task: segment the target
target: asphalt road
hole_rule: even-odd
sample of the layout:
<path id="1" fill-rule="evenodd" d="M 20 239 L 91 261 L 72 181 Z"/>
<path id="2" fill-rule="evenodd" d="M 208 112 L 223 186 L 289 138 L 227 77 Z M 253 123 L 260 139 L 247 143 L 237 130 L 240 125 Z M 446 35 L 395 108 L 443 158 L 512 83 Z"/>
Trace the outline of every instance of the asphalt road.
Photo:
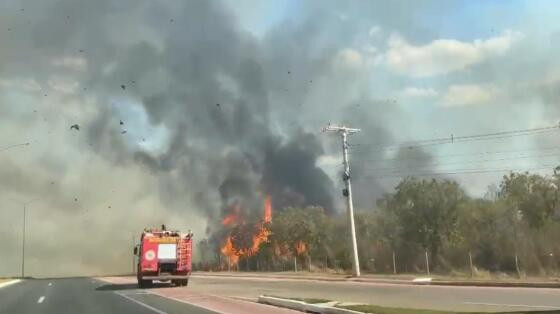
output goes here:
<path id="1" fill-rule="evenodd" d="M 176 313 L 209 314 L 214 312 L 205 309 L 152 294 L 136 289 L 136 284 L 113 286 L 100 281 L 88 278 L 70 278 L 63 279 L 28 280 L 0 289 L 0 313 L 21 314 L 40 313 L 51 314 L 66 313 L 73 314 L 78 313 L 82 314 L 105 313 L 171 314 Z"/>
<path id="2" fill-rule="evenodd" d="M 264 294 L 275 296 L 321 298 L 341 301 L 374 304 L 383 306 L 463 311 L 529 311 L 560 310 L 560 289 L 536 288 L 462 287 L 426 286 L 393 284 L 350 282 L 336 282 L 305 280 L 262 278 L 235 278 L 223 276 L 218 277 L 196 275 L 191 278 L 190 290 L 199 293 L 211 293 L 215 295 L 256 299 L 259 295 Z"/>
<path id="3" fill-rule="evenodd" d="M 179 288 L 161 285 L 151 289 L 139 290 L 133 277 L 111 277 L 99 279 L 85 278 L 26 280 L 0 289 L 0 313 L 138 313 L 142 314 L 207 313 L 288 313 L 280 309 L 241 300 L 255 300 L 261 294 L 288 297 L 324 298 L 341 301 L 375 304 L 384 306 L 463 311 L 520 311 L 533 310 L 538 311 L 560 309 L 560 289 L 536 288 L 502 288 L 423 286 L 379 283 L 345 282 L 337 282 L 268 278 L 239 278 L 222 276 L 218 277 L 201 275 L 194 275 L 190 280 L 189 286 Z"/>

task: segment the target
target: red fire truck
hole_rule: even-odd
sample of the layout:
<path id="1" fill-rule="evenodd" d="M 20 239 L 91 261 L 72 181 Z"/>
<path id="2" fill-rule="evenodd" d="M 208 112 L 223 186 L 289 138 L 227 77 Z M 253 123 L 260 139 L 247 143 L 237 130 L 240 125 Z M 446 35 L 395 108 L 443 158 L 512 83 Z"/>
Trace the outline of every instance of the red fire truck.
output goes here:
<path id="1" fill-rule="evenodd" d="M 193 235 L 190 231 L 186 233 L 181 233 L 178 231 L 168 231 L 163 225 L 161 229 L 145 229 L 142 233 L 140 243 L 134 249 L 134 254 L 138 256 L 137 275 L 138 284 L 142 288 L 149 286 L 155 281 L 169 281 L 178 286 L 186 286 L 192 269 L 192 239 Z"/>

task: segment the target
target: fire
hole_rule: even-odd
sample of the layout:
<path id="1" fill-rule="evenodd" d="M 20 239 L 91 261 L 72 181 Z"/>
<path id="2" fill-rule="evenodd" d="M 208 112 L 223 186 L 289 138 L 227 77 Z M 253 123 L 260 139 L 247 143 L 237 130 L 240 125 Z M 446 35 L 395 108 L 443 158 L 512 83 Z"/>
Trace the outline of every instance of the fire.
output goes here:
<path id="1" fill-rule="evenodd" d="M 302 241 L 298 241 L 295 248 L 296 250 L 297 255 L 300 255 L 306 252 L 307 251 L 307 247 L 305 243 Z"/>
<path id="2" fill-rule="evenodd" d="M 236 219 L 236 215 L 232 213 L 232 214 L 227 215 L 223 220 L 222 223 L 224 225 L 231 225 Z"/>
<path id="3" fill-rule="evenodd" d="M 246 257 L 255 255 L 259 251 L 261 244 L 267 242 L 270 232 L 265 225 L 271 222 L 272 216 L 272 205 L 270 196 L 266 195 L 264 203 L 264 218 L 261 223 L 255 225 L 255 231 L 252 237 L 252 247 L 244 249 L 237 249 L 234 245 L 231 233 L 227 238 L 224 245 L 221 249 L 222 254 L 228 257 L 230 265 L 236 265 L 238 262 L 240 257 L 244 256 Z M 223 226 L 228 226 L 240 223 L 239 218 L 240 209 L 238 205 L 236 205 L 232 213 L 228 214 L 222 221 Z"/>
<path id="4" fill-rule="evenodd" d="M 226 216 L 222 221 L 222 224 L 226 226 L 231 225 L 234 223 L 238 223 L 239 221 L 240 212 L 240 208 L 239 204 L 235 204 L 231 213 Z"/>
<path id="5" fill-rule="evenodd" d="M 239 255 L 237 255 L 234 249 L 232 241 L 231 236 L 228 236 L 226 243 L 222 248 L 221 251 L 224 255 L 229 257 L 229 261 L 230 265 L 235 265 L 237 264 L 239 259 Z"/>
<path id="6" fill-rule="evenodd" d="M 265 228 L 264 225 L 260 225 L 262 226 L 259 226 L 258 233 L 253 236 L 253 245 L 249 253 L 249 255 L 253 255 L 257 253 L 261 244 L 268 241 L 268 236 L 270 235 L 270 231 Z"/>

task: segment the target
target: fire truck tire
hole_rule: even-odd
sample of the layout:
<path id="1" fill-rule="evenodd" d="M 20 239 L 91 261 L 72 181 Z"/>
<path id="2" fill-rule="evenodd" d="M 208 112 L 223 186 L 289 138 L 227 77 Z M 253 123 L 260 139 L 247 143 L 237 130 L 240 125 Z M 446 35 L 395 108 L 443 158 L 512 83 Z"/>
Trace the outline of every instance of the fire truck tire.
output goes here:
<path id="1" fill-rule="evenodd" d="M 143 289 L 148 287 L 151 286 L 152 282 L 151 280 L 139 280 L 138 283 L 139 287 Z"/>
<path id="2" fill-rule="evenodd" d="M 185 280 L 181 280 L 181 285 L 184 286 L 188 286 L 188 281 L 190 280 L 186 279 Z"/>

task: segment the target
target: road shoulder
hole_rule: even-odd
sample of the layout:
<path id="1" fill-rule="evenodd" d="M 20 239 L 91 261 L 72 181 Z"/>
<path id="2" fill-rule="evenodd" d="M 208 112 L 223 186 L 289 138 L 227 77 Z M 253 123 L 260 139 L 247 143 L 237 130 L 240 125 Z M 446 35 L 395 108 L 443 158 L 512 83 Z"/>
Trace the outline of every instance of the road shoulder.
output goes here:
<path id="1" fill-rule="evenodd" d="M 2 288 L 10 286 L 18 283 L 22 281 L 19 279 L 11 279 L 13 280 L 9 280 L 1 282 L 0 283 L 0 288 Z"/>
<path id="2" fill-rule="evenodd" d="M 188 304 L 194 306 L 214 312 L 219 313 L 237 314 L 254 313 L 285 314 L 295 314 L 300 312 L 291 310 L 253 302 L 236 299 L 228 297 L 194 292 L 189 290 L 189 287 L 176 287 L 163 285 L 152 288 L 140 290 L 145 294 L 161 297 L 166 299 Z M 114 287 L 120 285 L 127 287 L 136 282 L 136 279 L 132 277 L 97 277 L 96 279 L 104 282 Z"/>

